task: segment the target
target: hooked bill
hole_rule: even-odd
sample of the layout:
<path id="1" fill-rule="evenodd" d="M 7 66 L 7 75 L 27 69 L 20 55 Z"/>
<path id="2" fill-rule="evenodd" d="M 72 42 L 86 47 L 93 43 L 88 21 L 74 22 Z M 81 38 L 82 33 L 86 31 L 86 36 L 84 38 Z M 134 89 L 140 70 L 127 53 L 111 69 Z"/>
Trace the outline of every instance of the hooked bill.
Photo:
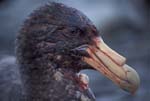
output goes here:
<path id="1" fill-rule="evenodd" d="M 111 80 L 121 88 L 126 91 L 131 92 L 129 93 L 133 93 L 138 89 L 140 82 L 140 81 L 139 77 L 137 73 L 134 69 L 129 66 L 125 64 L 126 60 L 126 58 L 122 56 L 107 46 L 104 42 L 101 37 L 97 37 L 93 39 L 93 40 L 95 44 L 89 45 L 86 51 L 89 55 L 89 57 L 83 57 L 83 61 L 90 65 L 97 70 L 107 77 Z"/>

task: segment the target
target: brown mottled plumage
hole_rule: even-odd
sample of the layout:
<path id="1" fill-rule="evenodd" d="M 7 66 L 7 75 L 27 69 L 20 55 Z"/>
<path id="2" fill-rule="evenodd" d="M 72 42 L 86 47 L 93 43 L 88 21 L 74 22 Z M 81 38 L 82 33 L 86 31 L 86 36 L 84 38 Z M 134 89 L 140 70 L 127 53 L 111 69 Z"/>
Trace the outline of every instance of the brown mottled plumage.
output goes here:
<path id="1" fill-rule="evenodd" d="M 76 73 L 82 69 L 91 68 L 87 64 L 81 61 L 82 52 L 77 52 L 73 50 L 75 48 L 83 44 L 89 43 L 92 36 L 97 35 L 95 26 L 91 22 L 87 17 L 77 10 L 59 3 L 51 3 L 44 6 L 33 12 L 25 22 L 20 31 L 17 38 L 16 43 L 17 49 L 16 47 L 16 52 L 20 70 L 24 93 L 27 100 L 42 101 L 67 101 L 80 100 L 84 97 L 88 101 L 94 100 L 93 95 L 87 90 L 83 90 L 80 86 L 75 78 L 77 77 Z M 54 76 L 58 71 L 61 76 L 61 79 L 57 80 Z"/>
<path id="2" fill-rule="evenodd" d="M 23 25 L 19 32 L 17 36 L 16 43 L 16 52 L 18 65 L 13 68 L 10 66 L 4 66 L 7 68 L 0 68 L 0 71 L 5 71 L 0 74 L 1 79 L 0 84 L 0 92 L 1 90 L 4 96 L 9 96 L 8 99 L 4 97 L 4 99 L 17 101 L 21 100 L 30 101 L 92 101 L 96 99 L 88 86 L 89 81 L 87 76 L 82 74 L 78 74 L 79 71 L 85 69 L 94 69 L 100 72 L 105 76 L 111 80 L 121 88 L 126 91 L 131 93 L 135 93 L 139 86 L 140 80 L 137 72 L 132 68 L 126 64 L 126 58 L 122 56 L 107 46 L 99 35 L 97 30 L 90 20 L 83 14 L 79 11 L 73 8 L 64 5 L 60 3 L 50 3 L 34 11 L 28 18 Z M 12 75 L 13 79 L 8 78 L 4 79 L 5 75 Z M 6 86 L 9 85 L 8 89 L 1 89 Z M 15 89 L 17 91 L 15 94 Z M 8 69 L 9 71 L 5 70 Z"/>

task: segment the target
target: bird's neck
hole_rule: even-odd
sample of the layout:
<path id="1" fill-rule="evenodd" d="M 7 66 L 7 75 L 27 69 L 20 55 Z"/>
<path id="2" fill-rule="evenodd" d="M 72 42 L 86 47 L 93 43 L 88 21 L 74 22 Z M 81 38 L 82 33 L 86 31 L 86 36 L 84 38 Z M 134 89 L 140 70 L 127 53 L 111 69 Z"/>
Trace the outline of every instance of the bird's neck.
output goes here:
<path id="1" fill-rule="evenodd" d="M 37 101 L 54 100 L 59 100 L 59 98 L 67 96 L 70 97 L 73 95 L 75 95 L 76 91 L 79 91 L 80 93 L 80 89 L 78 84 L 75 78 L 76 78 L 76 73 L 72 70 L 68 68 L 67 69 L 59 67 L 59 68 L 54 67 L 58 64 L 55 64 L 45 59 L 40 58 L 33 61 L 29 64 L 22 64 L 20 68 L 20 71 L 22 75 L 22 79 L 25 98 L 30 101 L 33 100 Z M 69 94 L 71 95 L 68 95 Z"/>

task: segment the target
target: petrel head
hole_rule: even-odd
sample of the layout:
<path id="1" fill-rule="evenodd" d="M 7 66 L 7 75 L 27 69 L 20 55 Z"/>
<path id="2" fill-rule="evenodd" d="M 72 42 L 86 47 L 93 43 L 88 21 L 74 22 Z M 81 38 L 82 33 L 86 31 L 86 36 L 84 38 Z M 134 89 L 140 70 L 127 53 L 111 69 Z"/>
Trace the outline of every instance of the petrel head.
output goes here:
<path id="1" fill-rule="evenodd" d="M 43 57 L 47 55 L 51 58 L 48 61 L 56 63 L 57 65 L 56 67 L 66 68 L 70 68 L 77 72 L 83 69 L 94 69 L 98 71 L 111 80 L 121 88 L 129 92 L 134 93 L 138 89 L 140 81 L 137 72 L 132 68 L 126 64 L 126 58 L 122 56 L 107 46 L 104 42 L 98 31 L 91 21 L 81 12 L 73 8 L 64 5 L 59 3 L 51 3 L 37 10 L 33 13 L 31 15 L 26 21 L 20 33 L 22 33 L 18 37 L 19 43 L 21 48 L 20 50 L 20 54 L 24 60 L 28 61 L 36 59 L 39 57 Z"/>

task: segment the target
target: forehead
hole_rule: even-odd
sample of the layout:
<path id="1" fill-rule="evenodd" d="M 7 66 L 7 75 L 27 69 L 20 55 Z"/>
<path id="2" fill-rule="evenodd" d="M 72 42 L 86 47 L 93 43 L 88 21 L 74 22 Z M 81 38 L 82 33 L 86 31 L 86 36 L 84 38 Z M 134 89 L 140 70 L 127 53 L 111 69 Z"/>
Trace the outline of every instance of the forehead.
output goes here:
<path id="1" fill-rule="evenodd" d="M 93 27 L 94 30 L 95 27 L 91 21 L 81 12 L 78 10 L 74 8 L 66 6 L 66 5 L 60 3 L 56 3 L 52 2 L 54 3 L 50 3 L 44 6 L 37 10 L 31 15 L 33 17 L 31 18 L 37 19 L 41 19 L 41 23 L 45 23 L 44 22 L 48 24 L 60 26 L 70 26 L 77 27 L 82 29 L 90 27 Z"/>
<path id="2" fill-rule="evenodd" d="M 50 3 L 34 11 L 26 21 L 24 26 L 25 26 L 27 32 L 29 33 L 26 33 L 26 36 L 35 36 L 34 38 L 36 39 L 43 40 L 47 39 L 46 40 L 54 41 L 54 40 L 58 41 L 60 39 L 66 39 L 61 37 L 63 34 L 71 36 L 75 36 L 73 35 L 76 34 L 75 37 L 78 33 L 82 33 L 82 35 L 90 36 L 94 36 L 98 34 L 96 28 L 92 23 L 83 13 L 79 11 L 74 8 L 72 8 L 60 3 Z M 41 38 L 38 38 L 39 37 Z"/>

